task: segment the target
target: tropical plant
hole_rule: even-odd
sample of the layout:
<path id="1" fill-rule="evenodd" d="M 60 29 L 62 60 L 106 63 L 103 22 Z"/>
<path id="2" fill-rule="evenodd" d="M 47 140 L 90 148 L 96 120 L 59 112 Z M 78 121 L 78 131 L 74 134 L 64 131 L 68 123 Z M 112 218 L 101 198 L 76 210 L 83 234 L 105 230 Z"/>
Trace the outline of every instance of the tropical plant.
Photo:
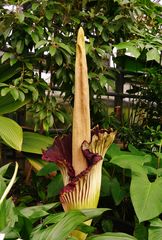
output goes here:
<path id="1" fill-rule="evenodd" d="M 91 209 L 87 215 L 83 209 L 57 213 L 55 209 L 57 203 L 28 207 L 24 206 L 29 196 L 24 196 L 23 189 L 28 187 L 21 185 L 21 192 L 23 196 L 16 204 L 21 203 L 17 209 L 10 200 L 11 214 L 13 221 L 12 227 L 4 231 L 6 239 L 15 239 L 19 238 L 28 239 L 52 239 L 51 235 L 56 239 L 77 239 L 70 234 L 79 231 L 89 235 L 86 239 L 130 239 L 147 240 L 161 239 L 161 197 L 160 193 L 161 181 L 161 133 L 159 125 L 161 120 L 161 67 L 160 63 L 161 41 L 161 5 L 155 2 L 138 0 L 128 1 L 115 0 L 73 1 L 21 1 L 8 0 L 0 4 L 0 56 L 1 60 L 0 71 L 0 136 L 2 142 L 19 151 L 23 151 L 24 155 L 38 172 L 34 177 L 33 186 L 37 180 L 37 188 L 33 188 L 38 197 L 34 202 L 44 203 L 57 201 L 60 190 L 63 186 L 61 174 L 55 164 L 40 160 L 41 151 L 53 144 L 53 139 L 36 133 L 22 132 L 22 128 L 10 118 L 16 115 L 22 106 L 27 113 L 32 112 L 35 129 L 42 133 L 52 128 L 63 127 L 66 132 L 71 123 L 71 107 L 74 101 L 74 72 L 76 33 L 79 26 L 83 25 L 86 35 L 86 53 L 89 71 L 88 75 L 90 90 L 91 125 L 95 126 L 97 122 L 102 126 L 116 126 L 120 132 L 118 136 L 127 143 L 131 142 L 142 149 L 142 152 L 130 145 L 126 145 L 129 151 L 120 151 L 116 145 L 111 146 L 104 160 L 100 149 L 93 149 L 93 145 L 103 137 L 113 140 L 113 133 L 105 132 L 99 133 L 98 128 L 92 131 L 92 143 L 88 144 L 90 137 L 89 116 L 85 122 L 87 126 L 86 135 L 79 139 L 84 132 L 82 127 L 74 126 L 72 139 L 80 140 L 79 148 L 83 140 L 88 140 L 82 145 L 84 154 L 89 157 L 91 151 L 96 153 L 91 155 L 94 161 L 101 155 L 102 159 L 92 166 L 89 159 L 87 163 L 80 152 L 76 157 L 70 158 L 77 173 L 89 167 L 86 177 L 91 178 L 93 170 L 100 164 L 99 178 L 98 190 L 92 193 L 99 195 L 100 183 L 101 182 L 101 195 L 99 203 L 100 207 L 112 208 L 112 211 L 108 211 L 94 220 L 93 226 L 97 226 L 97 230 L 82 223 L 91 219 L 105 210 Z M 133 121 L 121 127 L 121 123 L 115 119 L 113 114 L 110 116 L 102 96 L 107 94 L 107 86 L 114 88 L 118 85 L 121 75 L 125 77 L 122 81 L 131 83 L 129 94 L 138 94 L 139 102 L 135 101 L 132 118 Z M 60 170 L 63 174 L 65 183 L 73 184 L 74 176 L 65 175 L 60 164 Z M 84 163 L 83 168 L 74 160 L 80 157 Z M 49 75 L 49 85 L 45 81 L 43 75 L 46 71 Z M 109 62 L 112 57 L 117 67 L 110 67 Z M 60 139 L 56 138 L 54 143 L 55 147 L 61 144 Z M 69 148 L 71 139 L 67 142 L 64 136 L 62 140 Z M 78 183 L 82 184 L 81 177 L 75 182 L 74 191 Z M 143 117 L 142 124 L 139 124 L 139 112 Z M 74 133 L 77 129 L 81 130 L 81 134 Z M 71 192 L 71 196 L 76 195 L 77 191 Z M 101 179 L 101 167 L 103 163 L 102 180 Z M 64 209 L 69 204 L 63 202 Z M 54 149 L 50 148 L 44 155 L 48 153 Z M 98 195 L 94 201 L 96 207 Z M 143 194 L 139 194 L 139 186 Z M 116 56 L 112 53 L 117 49 Z M 54 93 L 60 93 L 61 98 Z M 93 132 L 97 130 L 97 137 Z M 64 197 L 69 196 L 67 191 Z M 145 206 L 143 201 L 142 196 L 145 200 Z M 152 204 L 154 200 L 156 207 Z M 67 220 L 69 225 L 65 226 Z M 125 233 L 115 233 L 116 231 Z"/>
<path id="2" fill-rule="evenodd" d="M 65 136 L 61 138 L 56 138 L 53 146 L 43 153 L 43 159 L 51 162 L 55 162 L 59 167 L 63 177 L 64 187 L 60 197 L 64 210 L 68 211 L 72 209 L 93 208 L 97 207 L 99 197 L 101 182 L 101 172 L 103 159 L 108 147 L 110 146 L 114 139 L 116 133 L 109 130 L 100 130 L 97 126 L 92 132 L 92 140 L 90 134 L 90 120 L 89 97 L 89 90 L 87 68 L 84 38 L 84 32 L 81 27 L 78 31 L 76 50 L 75 79 L 75 92 L 73 116 L 73 123 L 72 136 Z M 81 240 L 86 238 L 85 233 L 75 231 L 71 234 Z"/>
<path id="3" fill-rule="evenodd" d="M 6 184 L 8 181 L 6 178 L 6 172 L 10 165 L 10 164 L 4 166 L 0 168 L 0 179 L 1 183 L 0 202 L 0 236 L 2 240 L 4 239 L 8 240 L 11 239 L 15 240 L 22 239 L 56 239 L 60 240 L 67 239 L 72 240 L 76 239 L 69 236 L 72 230 L 79 229 L 87 233 L 92 233 L 96 228 L 88 227 L 90 228 L 84 226 L 83 222 L 93 218 L 110 209 L 105 208 L 101 209 L 94 209 L 76 210 L 70 211 L 66 213 L 62 212 L 57 213 L 54 209 L 56 209 L 59 204 L 58 202 L 36 206 L 24 207 L 26 206 L 19 206 L 15 207 L 12 197 L 8 198 L 7 197 L 15 181 L 18 169 L 18 165 L 16 162 L 14 173 L 7 187 Z M 123 236 L 127 239 L 135 239 L 130 236 L 125 234 L 120 233 L 116 235 L 117 238 Z M 111 237 L 115 234 L 111 233 L 108 233 L 107 236 Z M 91 236 L 90 239 L 96 239 L 97 236 Z M 106 234 L 100 236 L 102 240 Z M 53 211 L 49 210 L 53 209 Z"/>
<path id="4" fill-rule="evenodd" d="M 125 180 L 124 179 L 124 183 L 121 177 L 117 177 L 117 183 L 115 186 L 113 183 L 112 195 L 117 205 L 122 203 L 123 200 L 129 196 L 124 190 L 125 188 L 123 184 L 130 182 L 130 197 L 133 205 L 132 212 L 133 215 L 133 208 L 138 219 L 139 220 L 133 223 L 136 226 L 134 230 L 134 236 L 138 239 L 153 239 L 153 236 L 156 236 L 157 240 L 160 236 L 160 216 L 162 212 L 161 201 L 162 196 L 160 191 L 162 182 L 161 181 L 161 139 L 159 141 L 155 143 L 158 147 L 155 152 L 149 154 L 143 151 L 140 151 L 131 145 L 128 146 L 129 151 L 121 151 L 116 145 L 112 145 L 108 151 L 108 155 L 111 159 L 110 163 L 118 166 L 126 170 L 123 172 Z M 126 171 L 127 169 L 131 170 L 131 173 Z M 109 182 L 113 181 L 109 176 Z M 150 225 L 145 224 L 143 223 L 150 222 Z M 157 223 L 157 228 L 152 226 L 156 226 Z M 151 143 L 154 144 L 154 142 Z"/>

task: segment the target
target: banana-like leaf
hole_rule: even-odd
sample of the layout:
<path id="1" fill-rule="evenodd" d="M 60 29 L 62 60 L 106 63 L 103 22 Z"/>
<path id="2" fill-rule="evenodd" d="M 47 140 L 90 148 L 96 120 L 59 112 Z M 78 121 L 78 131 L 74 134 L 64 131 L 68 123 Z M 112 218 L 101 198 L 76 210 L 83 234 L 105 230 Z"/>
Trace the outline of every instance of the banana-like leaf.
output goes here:
<path id="1" fill-rule="evenodd" d="M 40 219 L 40 218 L 49 214 L 50 213 L 46 212 L 52 208 L 56 207 L 60 204 L 57 202 L 55 203 L 46 204 L 37 206 L 26 207 L 21 209 L 19 209 L 20 214 L 31 220 L 34 219 Z"/>
<path id="2" fill-rule="evenodd" d="M 149 233 L 148 240 L 153 240 L 158 239 L 160 240 L 162 235 L 162 220 L 159 218 L 154 218 L 156 219 L 152 219 L 150 222 L 150 225 L 148 233 Z"/>
<path id="3" fill-rule="evenodd" d="M 70 211 L 66 213 L 60 215 L 60 217 L 56 219 L 55 217 L 54 221 L 51 221 L 53 219 L 50 219 L 50 223 L 51 222 L 55 222 L 58 221 L 57 224 L 49 226 L 49 227 L 45 229 L 37 228 L 33 231 L 32 235 L 31 240 L 45 240 L 43 239 L 50 240 L 65 240 L 71 232 L 77 228 L 80 224 L 89 219 L 92 217 L 98 216 L 99 215 L 105 211 L 109 209 L 94 209 L 76 210 Z M 59 222 L 58 220 L 59 218 Z"/>
<path id="4" fill-rule="evenodd" d="M 47 148 L 48 147 L 53 144 L 53 138 L 41 135 L 41 134 L 29 132 L 24 132 L 23 134 L 23 138 L 22 151 L 32 153 L 38 154 L 42 154 L 42 150 L 46 150 Z"/>
<path id="5" fill-rule="evenodd" d="M 119 233 L 115 233 L 109 232 L 111 233 L 106 233 L 98 235 L 92 236 L 86 239 L 89 240 L 137 240 L 136 238 L 130 235 L 123 233 L 117 232 Z"/>
<path id="6" fill-rule="evenodd" d="M 63 218 L 55 225 L 52 225 L 45 229 L 39 229 L 37 228 L 32 234 L 31 240 L 45 240 L 43 239 L 50 240 L 62 240 L 66 239 L 71 231 L 75 229 L 77 226 L 83 222 L 84 222 L 85 218 L 84 214 L 83 214 L 79 211 L 76 210 L 76 211 L 67 212 Z"/>
<path id="7" fill-rule="evenodd" d="M 23 133 L 22 129 L 15 121 L 11 119 L 6 117 L 0 116 L 0 136 L 6 144 L 15 149 L 19 151 L 21 151 L 23 138 Z"/>

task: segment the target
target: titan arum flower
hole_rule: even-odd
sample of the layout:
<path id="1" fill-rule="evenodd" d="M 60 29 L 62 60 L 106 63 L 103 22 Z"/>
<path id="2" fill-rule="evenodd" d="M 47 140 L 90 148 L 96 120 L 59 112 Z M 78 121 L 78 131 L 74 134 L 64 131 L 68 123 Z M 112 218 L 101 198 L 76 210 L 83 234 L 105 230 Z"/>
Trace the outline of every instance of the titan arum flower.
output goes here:
<path id="1" fill-rule="evenodd" d="M 84 32 L 82 28 L 79 28 L 76 47 L 75 79 L 75 95 L 74 99 L 73 122 L 72 135 L 65 135 L 61 137 L 56 137 L 53 146 L 46 151 L 43 152 L 43 159 L 50 162 L 55 162 L 59 167 L 63 177 L 64 187 L 60 194 L 60 200 L 65 211 L 75 209 L 96 208 L 98 203 L 100 191 L 102 166 L 105 153 L 113 141 L 116 134 L 111 129 L 107 130 L 103 129 L 100 130 L 98 126 L 91 130 L 90 125 L 89 89 L 86 56 L 85 49 Z M 72 234 L 76 236 L 80 240 L 86 239 L 86 235 L 75 230 Z"/>

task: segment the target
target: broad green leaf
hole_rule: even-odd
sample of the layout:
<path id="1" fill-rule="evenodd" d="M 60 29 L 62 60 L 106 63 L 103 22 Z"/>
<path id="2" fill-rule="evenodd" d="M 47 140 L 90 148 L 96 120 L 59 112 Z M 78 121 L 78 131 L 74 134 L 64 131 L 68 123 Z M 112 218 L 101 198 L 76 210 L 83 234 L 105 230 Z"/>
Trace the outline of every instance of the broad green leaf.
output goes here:
<path id="1" fill-rule="evenodd" d="M 139 240 L 149 239 L 148 238 L 148 229 L 147 225 L 144 224 L 146 223 L 139 223 L 138 220 L 137 220 L 134 231 L 134 236 Z"/>
<path id="2" fill-rule="evenodd" d="M 35 49 L 45 45 L 47 42 L 46 40 L 40 40 L 40 41 L 36 43 L 35 48 Z"/>
<path id="3" fill-rule="evenodd" d="M 62 113 L 57 111 L 58 112 L 55 112 L 56 117 L 60 120 L 60 122 L 64 123 L 65 120 L 63 114 Z"/>
<path id="4" fill-rule="evenodd" d="M 58 169 L 57 165 L 55 163 L 51 163 L 47 162 L 47 163 L 37 174 L 37 176 L 45 176 L 54 171 L 57 171 Z"/>
<path id="5" fill-rule="evenodd" d="M 0 115 L 3 115 L 4 114 L 13 112 L 25 105 L 30 101 L 29 98 L 26 98 L 23 102 L 18 100 L 16 101 L 14 101 L 13 97 L 10 95 L 6 95 L 8 96 L 0 97 Z"/>
<path id="6" fill-rule="evenodd" d="M 134 43 L 128 42 L 122 42 L 117 45 L 114 46 L 118 48 L 116 49 L 127 49 L 128 52 L 132 54 L 130 55 L 132 55 L 136 58 L 138 58 L 140 56 L 140 52 L 137 47 L 132 44 Z"/>
<path id="7" fill-rule="evenodd" d="M 162 228 L 162 220 L 159 218 L 155 218 L 151 220 L 150 223 L 150 227 L 157 227 Z"/>
<path id="8" fill-rule="evenodd" d="M 114 46 L 118 49 L 125 49 L 133 45 L 129 42 L 122 42 Z"/>
<path id="9" fill-rule="evenodd" d="M 119 146 L 116 144 L 112 143 L 108 150 L 106 154 L 111 157 L 111 158 L 115 156 L 120 155 L 121 151 Z"/>
<path id="10" fill-rule="evenodd" d="M 24 41 L 23 40 L 19 40 L 16 45 L 16 51 L 19 55 L 20 54 L 23 52 L 24 48 Z"/>
<path id="11" fill-rule="evenodd" d="M 33 70 L 33 64 L 28 62 L 25 62 L 26 67 L 31 70 Z"/>
<path id="12" fill-rule="evenodd" d="M 151 161 L 151 156 L 149 155 L 142 156 L 132 155 L 128 154 L 130 155 L 121 155 L 113 157 L 110 162 L 123 168 L 129 169 L 135 172 L 135 171 L 140 172 L 144 172 L 144 169 L 140 167 L 143 166 L 145 162 L 146 163 Z"/>
<path id="13" fill-rule="evenodd" d="M 63 44 L 65 43 L 56 43 L 60 46 L 59 47 L 65 50 L 70 54 L 72 54 L 72 52 L 69 46 L 70 45 Z"/>
<path id="14" fill-rule="evenodd" d="M 20 238 L 21 240 L 20 235 L 18 231 L 18 229 L 10 227 L 7 227 L 3 229 L 3 234 L 4 232 L 5 239 L 12 239 L 15 240 L 13 239 L 19 240 Z M 0 236 L 1 238 L 1 234 Z M 2 238 L 1 240 L 3 240 Z"/>
<path id="15" fill-rule="evenodd" d="M 9 228 L 13 227 L 12 228 L 14 227 L 16 222 L 18 221 L 18 217 L 16 213 L 15 212 L 15 206 L 12 200 L 12 197 L 8 199 L 5 201 L 5 205 L 6 217 L 7 215 L 6 220 L 6 227 L 11 227 Z"/>
<path id="16" fill-rule="evenodd" d="M 85 220 L 93 218 L 98 216 L 102 214 L 106 211 L 111 210 L 108 208 L 98 208 L 94 209 L 81 209 L 77 211 L 79 211 L 85 215 Z M 57 214 L 47 216 L 43 223 L 43 224 L 47 225 L 46 224 L 56 223 L 60 221 L 65 215 L 67 213 L 63 212 L 59 212 L 61 213 L 55 213 Z"/>
<path id="17" fill-rule="evenodd" d="M 105 196 L 109 196 L 111 192 L 111 181 L 110 176 L 108 176 L 104 171 L 102 175 L 101 190 L 100 194 L 103 198 Z"/>
<path id="18" fill-rule="evenodd" d="M 85 216 L 87 221 L 88 220 L 98 216 L 102 214 L 106 211 L 112 210 L 108 208 L 96 208 L 94 209 L 80 209 L 80 213 L 81 211 Z"/>
<path id="19" fill-rule="evenodd" d="M 18 18 L 20 23 L 22 23 L 24 20 L 25 16 L 23 12 L 18 12 L 17 14 L 17 18 Z"/>
<path id="20" fill-rule="evenodd" d="M 13 120 L 6 117 L 0 116 L 0 136 L 6 144 L 15 149 L 19 151 L 21 151 L 22 146 L 23 134 L 22 128 L 14 121 Z"/>
<path id="21" fill-rule="evenodd" d="M 55 225 L 54 226 L 52 225 L 46 229 L 45 230 L 39 229 L 37 231 L 33 231 L 33 233 L 31 237 L 31 240 L 57 240 L 62 240 L 66 238 L 72 230 L 76 229 L 76 227 L 80 224 L 85 221 L 85 217 L 84 214 L 79 211 L 75 210 L 77 211 L 71 211 L 66 213 L 64 217 Z"/>
<path id="22" fill-rule="evenodd" d="M 9 85 L 5 83 L 0 83 L 0 87 L 9 87 Z"/>
<path id="23" fill-rule="evenodd" d="M 46 223 L 51 222 L 58 222 L 54 225 L 52 225 L 45 229 L 41 229 L 41 227 L 34 229 L 33 234 L 32 232 L 31 240 L 45 240 L 43 239 L 50 240 L 58 240 L 69 239 L 67 238 L 69 234 L 69 233 L 73 231 L 75 229 L 82 223 L 85 221 L 101 214 L 108 209 L 87 209 L 83 210 L 75 210 L 60 214 L 60 218 L 58 221 L 58 216 L 52 220 L 52 218 L 48 217 L 47 216 L 47 221 L 44 222 Z"/>
<path id="24" fill-rule="evenodd" d="M 159 63 L 160 63 L 160 53 L 156 48 L 152 48 L 154 49 L 149 50 L 146 55 L 147 59 L 147 61 L 154 60 Z"/>
<path id="25" fill-rule="evenodd" d="M 95 235 L 87 238 L 87 240 L 137 240 L 136 238 L 130 235 L 123 233 L 118 233 L 120 232 L 115 233 L 111 233 L 110 231 L 110 233 L 106 233 L 98 235 Z"/>
<path id="26" fill-rule="evenodd" d="M 119 181 L 118 182 L 117 178 L 113 178 L 111 181 L 111 189 L 113 200 L 114 198 L 115 205 L 119 205 L 123 199 L 125 195 L 125 193 L 121 187 Z"/>
<path id="27" fill-rule="evenodd" d="M 8 200 L 5 199 L 2 203 L 1 205 L 0 203 L 0 233 L 6 226 L 6 219 L 7 221 L 6 212 L 6 207 L 5 209 L 6 201 Z"/>
<path id="28" fill-rule="evenodd" d="M 25 100 L 25 94 L 21 91 L 19 89 L 19 100 L 23 103 Z"/>
<path id="29" fill-rule="evenodd" d="M 12 56 L 13 56 L 13 53 L 7 52 L 5 52 L 2 57 L 1 59 L 1 63 L 3 63 L 7 60 Z"/>
<path id="30" fill-rule="evenodd" d="M 3 88 L 1 90 L 1 96 L 3 97 L 7 95 L 11 90 L 11 88 L 7 87 Z"/>
<path id="31" fill-rule="evenodd" d="M 54 56 L 56 52 L 56 47 L 52 46 L 49 47 L 49 51 L 52 57 L 53 56 Z"/>
<path id="32" fill-rule="evenodd" d="M 162 196 L 161 192 L 162 186 L 162 177 L 156 178 L 154 182 L 150 182 L 147 176 L 148 175 L 144 173 L 140 174 L 142 173 L 132 172 L 132 177 L 130 189 L 131 199 L 137 216 L 140 222 L 152 219 L 158 216 L 162 211 Z"/>
<path id="33" fill-rule="evenodd" d="M 89 234 L 93 234 L 91 233 L 95 232 L 96 228 L 92 226 L 90 226 L 84 223 L 82 223 L 77 227 L 77 231 L 78 230 L 84 233 Z M 77 236 L 76 238 L 73 240 L 77 240 Z"/>
<path id="34" fill-rule="evenodd" d="M 11 163 L 7 163 L 9 164 L 6 164 L 0 168 L 0 174 L 3 178 L 3 176 L 6 172 L 8 168 Z"/>
<path id="35" fill-rule="evenodd" d="M 58 66 L 61 66 L 63 61 L 63 59 L 62 55 L 60 51 L 58 51 L 60 52 L 56 51 L 55 56 L 55 60 Z"/>
<path id="36" fill-rule="evenodd" d="M 150 226 L 148 232 L 149 233 L 148 240 L 160 240 L 162 235 L 162 220 L 158 218 L 154 219 L 150 221 Z"/>
<path id="37" fill-rule="evenodd" d="M 125 155 L 125 156 L 128 155 L 133 154 L 131 153 L 130 152 L 121 150 L 119 146 L 118 145 L 113 143 L 109 148 L 106 154 L 107 155 L 112 158 L 115 157 Z"/>
<path id="38" fill-rule="evenodd" d="M 160 189 L 162 188 L 162 178 L 157 178 L 154 182 L 150 182 L 145 171 L 148 170 L 143 167 L 144 163 L 148 162 L 152 159 L 150 159 L 150 155 L 141 156 L 131 155 L 120 155 L 122 156 L 112 158 L 111 163 L 113 163 L 121 167 L 131 169 L 132 173 L 132 177 L 130 189 L 131 199 L 137 216 L 140 222 L 151 219 L 155 217 L 161 213 L 162 209 L 161 203 L 162 201 L 162 197 Z"/>
<path id="39" fill-rule="evenodd" d="M 36 44 L 39 42 L 39 37 L 37 33 L 35 32 L 33 32 L 32 31 L 31 36 L 33 40 Z"/>
<path id="40" fill-rule="evenodd" d="M 100 24 L 96 22 L 94 22 L 94 24 L 100 33 L 101 34 L 103 30 L 103 26 Z"/>
<path id="41" fill-rule="evenodd" d="M 108 42 L 109 38 L 109 37 L 106 31 L 103 30 L 101 35 L 103 40 L 106 42 Z"/>
<path id="42" fill-rule="evenodd" d="M 53 144 L 53 138 L 41 135 L 41 134 L 29 132 L 24 132 L 23 134 L 23 138 L 22 151 L 27 152 L 39 154 L 42 154 L 42 150 L 46 150 L 47 148 L 48 147 Z"/>
<path id="43" fill-rule="evenodd" d="M 13 87 L 15 88 L 11 88 L 10 91 L 10 93 L 16 102 L 17 99 L 18 101 L 19 96 L 19 92 L 17 88 Z"/>
<path id="44" fill-rule="evenodd" d="M 104 75 L 100 74 L 99 76 L 100 84 L 102 88 L 105 87 L 106 83 L 107 83 L 107 79 Z"/>
<path id="45" fill-rule="evenodd" d="M 31 220 L 32 219 L 40 219 L 40 218 L 49 214 L 50 213 L 46 212 L 52 208 L 56 207 L 60 204 L 57 202 L 55 203 L 53 203 L 41 205 L 28 207 L 22 208 L 18 208 L 18 210 L 20 213 L 22 215 Z"/>
<path id="46" fill-rule="evenodd" d="M 19 60 L 18 59 L 14 57 L 15 58 L 10 58 L 10 66 L 13 66 L 15 64 L 17 64 L 15 63 Z"/>
<path id="47" fill-rule="evenodd" d="M 38 3 L 32 3 L 32 9 L 33 11 L 37 9 L 39 5 Z"/>
<path id="48" fill-rule="evenodd" d="M 132 45 L 133 46 L 128 46 L 128 52 L 132 53 L 130 54 L 132 55 L 136 58 L 138 58 L 140 56 L 140 52 L 137 47 L 136 47 Z"/>
<path id="49" fill-rule="evenodd" d="M 8 64 L 4 64 L 0 66 L 0 82 L 4 82 L 6 81 L 15 75 L 22 70 L 21 69 L 21 68 L 17 66 L 16 67 L 14 66 L 12 67 Z"/>
<path id="50" fill-rule="evenodd" d="M 92 80 L 94 81 L 91 81 L 91 86 L 94 92 L 97 92 L 98 88 L 99 90 L 99 85 L 97 81 L 96 80 Z"/>
<path id="51" fill-rule="evenodd" d="M 41 21 L 39 20 L 41 19 L 36 16 L 30 13 L 26 12 L 24 12 L 25 17 L 26 17 L 38 22 Z M 33 28 L 32 29 L 33 31 Z"/>
<path id="52" fill-rule="evenodd" d="M 53 10 L 46 10 L 45 13 L 45 15 L 48 20 L 52 20 L 54 12 Z"/>
<path id="53" fill-rule="evenodd" d="M 62 176 L 61 174 L 57 174 L 55 177 L 54 176 L 52 180 L 48 185 L 47 190 L 47 194 L 48 198 L 53 197 L 54 197 L 59 194 L 61 190 L 63 187 L 63 181 Z"/>
<path id="54" fill-rule="evenodd" d="M 64 212 L 58 212 L 60 213 L 51 214 L 44 219 L 43 224 L 43 225 L 52 224 L 58 223 L 58 222 L 62 220 L 66 213 Z"/>
<path id="55" fill-rule="evenodd" d="M 143 156 L 145 155 L 145 153 L 141 151 L 136 148 L 131 144 L 128 145 L 128 149 L 132 154 L 136 155 Z"/>

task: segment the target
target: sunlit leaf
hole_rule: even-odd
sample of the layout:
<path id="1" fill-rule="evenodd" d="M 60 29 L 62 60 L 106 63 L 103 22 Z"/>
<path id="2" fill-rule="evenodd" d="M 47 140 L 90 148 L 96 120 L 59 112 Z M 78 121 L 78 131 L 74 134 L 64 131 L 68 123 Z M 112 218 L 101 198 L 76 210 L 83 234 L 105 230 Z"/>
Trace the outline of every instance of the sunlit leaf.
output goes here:
<path id="1" fill-rule="evenodd" d="M 0 116 L 0 136 L 6 144 L 15 149 L 21 151 L 22 145 L 23 135 L 22 128 L 14 121 L 13 120 L 6 117 Z"/>
<path id="2" fill-rule="evenodd" d="M 49 214 L 48 211 L 49 210 L 52 208 L 56 207 L 60 204 L 57 202 L 55 203 L 46 204 L 42 205 L 34 206 L 29 207 L 21 208 L 18 209 L 21 214 L 22 215 L 26 217 L 26 218 L 33 219 L 38 219 Z"/>
<path id="3" fill-rule="evenodd" d="M 146 174 L 139 174 L 137 172 L 132 174 L 132 179 L 130 188 L 130 192 L 133 205 L 137 216 L 140 222 L 152 219 L 158 216 L 162 211 L 162 204 L 161 206 L 162 198 L 161 190 L 162 188 L 162 177 L 158 177 L 154 182 L 150 182 Z"/>
<path id="4" fill-rule="evenodd" d="M 146 55 L 147 57 L 147 61 L 155 60 L 157 63 L 160 63 L 160 53 L 156 48 L 152 48 L 154 49 L 149 50 Z"/>
<path id="5" fill-rule="evenodd" d="M 153 240 L 157 239 L 161 240 L 160 239 L 162 235 L 162 220 L 160 218 L 156 218 L 150 221 L 150 226 L 148 232 L 149 233 L 148 240 Z"/>
<path id="6" fill-rule="evenodd" d="M 13 54 L 9 52 L 5 52 L 2 57 L 1 59 L 1 63 L 3 63 L 7 60 L 12 56 L 13 56 Z"/>
<path id="7" fill-rule="evenodd" d="M 41 134 L 29 132 L 24 132 L 23 134 L 23 138 L 22 151 L 27 152 L 39 154 L 42 154 L 42 150 L 48 149 L 46 148 L 53 144 L 53 138 L 41 135 Z"/>

